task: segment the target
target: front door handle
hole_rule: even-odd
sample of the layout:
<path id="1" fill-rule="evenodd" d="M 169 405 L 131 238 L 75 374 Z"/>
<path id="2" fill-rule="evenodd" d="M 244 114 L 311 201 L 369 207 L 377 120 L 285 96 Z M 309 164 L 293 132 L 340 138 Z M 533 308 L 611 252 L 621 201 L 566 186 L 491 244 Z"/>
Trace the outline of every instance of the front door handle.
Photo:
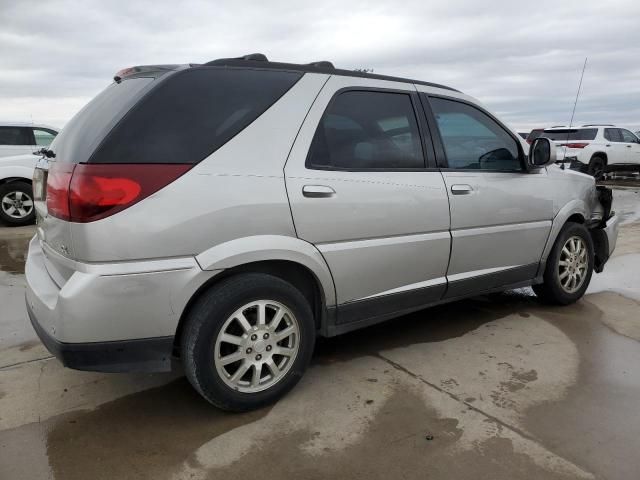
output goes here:
<path id="1" fill-rule="evenodd" d="M 310 198 L 329 198 L 335 196 L 336 192 L 332 187 L 321 185 L 305 185 L 302 189 L 303 196 Z"/>
<path id="2" fill-rule="evenodd" d="M 632 148 L 632 145 L 627 145 L 627 148 Z"/>
<path id="3" fill-rule="evenodd" d="M 451 186 L 451 193 L 454 195 L 465 195 L 470 194 L 473 190 L 473 189 L 470 185 L 466 184 L 455 184 Z"/>

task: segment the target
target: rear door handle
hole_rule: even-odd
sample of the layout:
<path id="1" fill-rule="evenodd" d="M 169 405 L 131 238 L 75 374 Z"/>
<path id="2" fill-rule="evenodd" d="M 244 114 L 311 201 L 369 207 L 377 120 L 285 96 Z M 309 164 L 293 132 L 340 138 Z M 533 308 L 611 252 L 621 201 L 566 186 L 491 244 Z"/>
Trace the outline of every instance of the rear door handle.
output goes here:
<path id="1" fill-rule="evenodd" d="M 336 192 L 332 187 L 321 185 L 305 185 L 302 189 L 303 196 L 310 198 L 329 198 L 335 196 Z"/>
<path id="2" fill-rule="evenodd" d="M 466 184 L 455 184 L 451 186 L 451 193 L 454 195 L 465 195 L 470 194 L 473 190 L 473 189 L 470 185 Z"/>

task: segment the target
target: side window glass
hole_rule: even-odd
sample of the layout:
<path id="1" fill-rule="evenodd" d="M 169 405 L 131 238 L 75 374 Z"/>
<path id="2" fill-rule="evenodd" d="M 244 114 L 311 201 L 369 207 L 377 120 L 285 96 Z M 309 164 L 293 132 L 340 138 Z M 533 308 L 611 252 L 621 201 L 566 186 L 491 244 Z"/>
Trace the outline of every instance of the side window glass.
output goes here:
<path id="1" fill-rule="evenodd" d="M 49 146 L 57 134 L 53 131 L 48 129 L 43 129 L 33 128 L 33 132 L 35 139 L 36 145 L 41 146 Z"/>
<path id="2" fill-rule="evenodd" d="M 622 133 L 623 142 L 628 143 L 638 143 L 638 140 L 636 136 L 629 131 L 625 129 L 620 129 L 621 135 Z"/>
<path id="3" fill-rule="evenodd" d="M 437 98 L 429 98 L 431 103 L 443 141 L 449 168 L 462 169 L 491 170 L 509 170 L 518 171 L 522 170 L 517 144 L 515 139 L 511 136 L 496 122 L 483 112 L 469 105 L 456 101 Z"/>
<path id="4" fill-rule="evenodd" d="M 615 142 L 623 142 L 622 134 L 620 133 L 620 129 L 614 128 L 606 128 L 605 131 L 605 138 L 610 141 Z"/>
<path id="5" fill-rule="evenodd" d="M 311 168 L 342 169 L 383 169 L 398 170 L 414 168 L 423 168 L 425 164 L 421 140 L 417 122 L 410 95 L 406 94 L 369 91 L 348 91 L 338 95 L 329 106 L 319 124 L 313 139 L 306 165 Z"/>
<path id="6" fill-rule="evenodd" d="M 28 145 L 30 144 L 29 140 L 28 129 L 23 127 L 0 127 L 0 145 L 10 145 L 15 146 L 24 145 Z"/>

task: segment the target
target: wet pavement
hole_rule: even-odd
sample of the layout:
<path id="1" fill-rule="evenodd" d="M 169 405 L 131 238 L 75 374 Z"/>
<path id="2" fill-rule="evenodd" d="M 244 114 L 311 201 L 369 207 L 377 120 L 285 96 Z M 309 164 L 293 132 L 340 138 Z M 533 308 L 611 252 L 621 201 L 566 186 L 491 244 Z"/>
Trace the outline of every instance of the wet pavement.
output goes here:
<path id="1" fill-rule="evenodd" d="M 596 275 L 589 294 L 575 305 L 555 309 L 538 304 L 529 288 L 486 296 L 422 311 L 338 338 L 319 340 L 311 369 L 291 394 L 272 407 L 247 414 L 227 414 L 214 409 L 198 396 L 180 374 L 101 374 L 66 370 L 41 347 L 26 320 L 22 304 L 24 246 L 31 233 L 0 232 L 0 479 L 93 479 L 134 478 L 147 479 L 324 478 L 355 478 L 570 479 L 583 478 L 640 479 L 640 414 L 640 299 L 640 284 L 633 275 L 640 257 L 640 193 L 630 190 L 615 193 L 624 221 L 616 255 L 601 275 Z"/>

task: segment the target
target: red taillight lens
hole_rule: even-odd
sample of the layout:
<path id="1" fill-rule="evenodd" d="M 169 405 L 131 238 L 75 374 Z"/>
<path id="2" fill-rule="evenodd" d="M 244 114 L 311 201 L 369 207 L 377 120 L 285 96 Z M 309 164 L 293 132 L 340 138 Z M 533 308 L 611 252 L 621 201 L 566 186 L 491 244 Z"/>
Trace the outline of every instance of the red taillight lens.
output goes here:
<path id="1" fill-rule="evenodd" d="M 58 210 L 48 212 L 57 217 L 74 222 L 85 223 L 105 218 L 129 207 L 161 189 L 182 175 L 193 166 L 189 164 L 77 164 L 71 171 L 66 184 L 67 212 L 66 217 Z M 47 193 L 48 207 L 51 190 L 48 189 Z"/>
<path id="2" fill-rule="evenodd" d="M 47 177 L 47 188 L 46 201 L 48 214 L 64 220 L 70 220 L 69 201 L 69 187 L 72 175 L 76 164 L 72 163 L 58 162 L 51 162 Z"/>
<path id="3" fill-rule="evenodd" d="M 565 146 L 568 148 L 573 148 L 580 149 L 584 148 L 590 144 L 588 143 L 568 143 L 564 144 L 561 144 L 561 146 Z"/>

